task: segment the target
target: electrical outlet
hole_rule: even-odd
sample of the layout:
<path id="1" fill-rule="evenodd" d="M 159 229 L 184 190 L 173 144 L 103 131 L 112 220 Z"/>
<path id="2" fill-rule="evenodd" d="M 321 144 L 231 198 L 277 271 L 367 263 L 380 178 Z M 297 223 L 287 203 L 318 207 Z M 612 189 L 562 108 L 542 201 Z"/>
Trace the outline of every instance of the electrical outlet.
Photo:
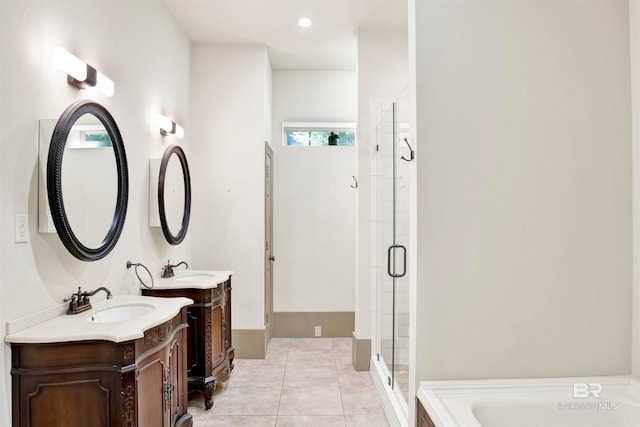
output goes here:
<path id="1" fill-rule="evenodd" d="M 321 326 L 315 326 L 315 337 L 320 337 L 322 336 L 321 331 Z"/>
<path id="2" fill-rule="evenodd" d="M 15 214 L 14 241 L 16 243 L 24 243 L 29 241 L 28 236 L 28 215 L 24 214 Z"/>

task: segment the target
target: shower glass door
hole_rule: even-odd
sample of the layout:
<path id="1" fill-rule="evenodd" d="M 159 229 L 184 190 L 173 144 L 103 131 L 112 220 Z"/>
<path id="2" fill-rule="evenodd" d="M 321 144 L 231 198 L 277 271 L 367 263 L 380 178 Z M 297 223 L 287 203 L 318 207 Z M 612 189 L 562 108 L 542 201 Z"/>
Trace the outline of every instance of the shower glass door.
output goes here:
<path id="1" fill-rule="evenodd" d="M 409 144 L 408 95 L 406 89 L 384 114 L 377 128 L 376 139 L 377 146 L 376 165 L 374 169 L 375 181 L 377 185 L 375 221 L 376 226 L 377 252 L 376 260 L 377 304 L 377 355 L 387 375 L 387 385 L 407 403 L 408 389 L 409 312 L 409 283 L 407 267 L 409 244 L 409 168 L 414 156 Z"/>
<path id="2" fill-rule="evenodd" d="M 393 158 L 394 120 L 394 104 L 384 114 L 377 128 L 377 245 L 376 264 L 377 278 L 377 321 L 378 325 L 377 354 L 387 376 L 387 385 L 393 386 L 394 376 L 393 372 L 394 360 L 394 279 L 387 274 L 387 251 L 393 243 L 394 226 L 393 221 L 394 212 L 393 193 L 394 184 L 393 179 L 394 162 Z"/>

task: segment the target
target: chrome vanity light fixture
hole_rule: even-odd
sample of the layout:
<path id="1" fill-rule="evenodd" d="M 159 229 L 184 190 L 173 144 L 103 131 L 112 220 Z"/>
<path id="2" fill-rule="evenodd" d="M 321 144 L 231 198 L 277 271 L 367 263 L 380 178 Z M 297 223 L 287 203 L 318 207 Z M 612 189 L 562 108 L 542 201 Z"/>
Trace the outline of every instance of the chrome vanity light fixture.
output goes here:
<path id="1" fill-rule="evenodd" d="M 53 61 L 55 66 L 59 69 L 67 73 L 67 83 L 80 89 L 84 89 L 91 86 L 104 95 L 111 97 L 114 93 L 114 82 L 85 62 L 60 47 L 56 47 L 53 52 Z"/>
<path id="2" fill-rule="evenodd" d="M 160 133 L 165 136 L 168 135 L 175 135 L 178 139 L 182 139 L 184 136 L 184 129 L 176 123 L 170 119 L 162 115 L 158 115 L 158 125 L 160 128 Z"/>

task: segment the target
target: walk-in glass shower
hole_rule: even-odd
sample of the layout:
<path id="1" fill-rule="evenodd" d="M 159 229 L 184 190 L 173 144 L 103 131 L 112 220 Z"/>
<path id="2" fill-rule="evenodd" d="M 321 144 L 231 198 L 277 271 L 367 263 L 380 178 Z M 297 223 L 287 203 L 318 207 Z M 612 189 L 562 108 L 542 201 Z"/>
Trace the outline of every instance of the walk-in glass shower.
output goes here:
<path id="1" fill-rule="evenodd" d="M 406 89 L 383 115 L 376 132 L 376 152 L 374 156 L 373 176 L 374 190 L 374 207 L 373 224 L 376 253 L 374 264 L 376 287 L 376 346 L 374 355 L 386 379 L 388 390 L 396 395 L 406 410 L 409 385 L 409 276 L 408 271 L 409 231 L 409 194 L 410 187 L 409 172 L 414 156 L 409 137 L 408 91 Z"/>

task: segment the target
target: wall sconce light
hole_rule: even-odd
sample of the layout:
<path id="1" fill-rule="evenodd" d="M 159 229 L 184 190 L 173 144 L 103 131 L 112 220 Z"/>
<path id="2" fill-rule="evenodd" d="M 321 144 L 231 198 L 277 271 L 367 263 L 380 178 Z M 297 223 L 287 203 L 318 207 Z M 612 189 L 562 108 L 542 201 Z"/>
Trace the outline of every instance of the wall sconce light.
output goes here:
<path id="1" fill-rule="evenodd" d="M 80 89 L 84 89 L 88 87 L 93 87 L 101 93 L 107 96 L 113 96 L 114 92 L 114 82 L 108 78 L 91 66 L 60 47 L 55 47 L 53 54 L 53 61 L 55 66 L 59 69 L 67 73 L 67 82 L 72 85 Z"/>
<path id="2" fill-rule="evenodd" d="M 158 124 L 160 128 L 160 133 L 163 135 L 175 135 L 178 139 L 182 139 L 184 136 L 184 129 L 180 126 L 168 118 L 162 115 L 158 115 Z"/>

